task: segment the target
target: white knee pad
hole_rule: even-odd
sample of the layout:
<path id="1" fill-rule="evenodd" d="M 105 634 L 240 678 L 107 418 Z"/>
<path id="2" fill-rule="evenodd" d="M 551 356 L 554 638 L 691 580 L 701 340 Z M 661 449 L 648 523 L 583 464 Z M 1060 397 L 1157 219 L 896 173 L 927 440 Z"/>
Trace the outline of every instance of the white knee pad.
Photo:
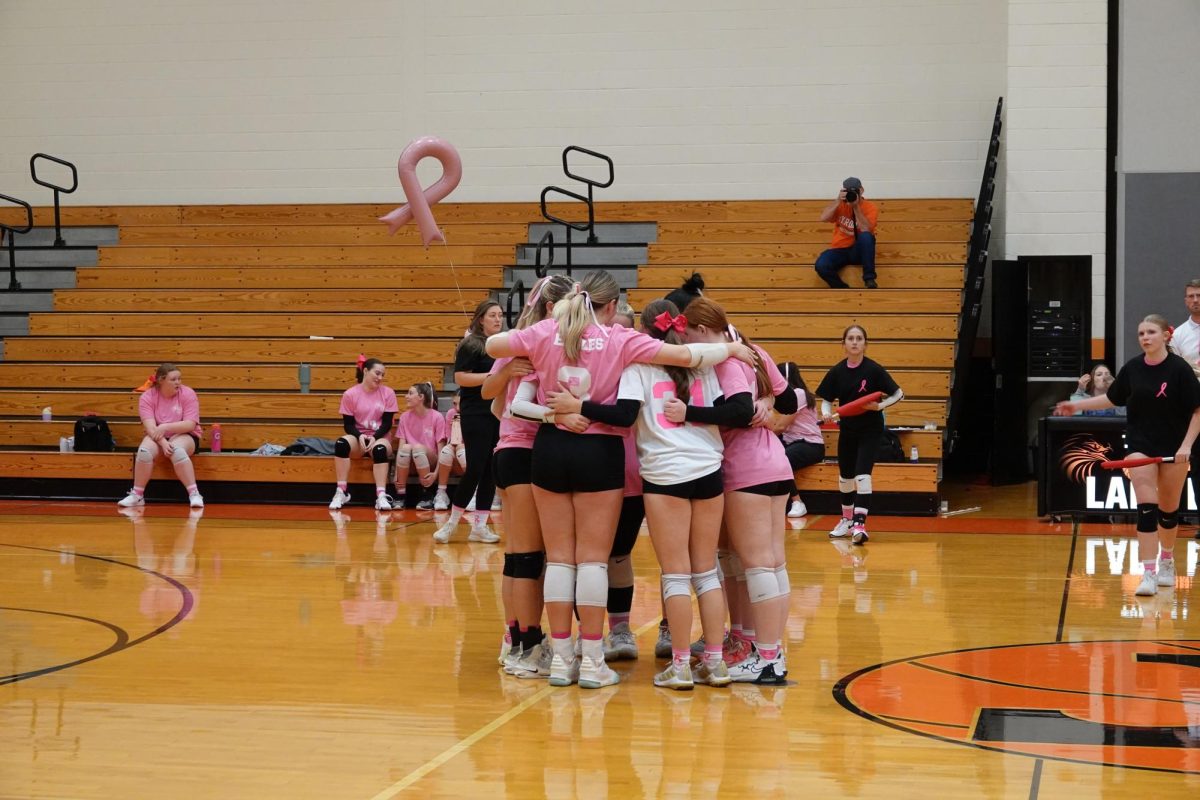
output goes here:
<path id="1" fill-rule="evenodd" d="M 774 570 L 779 592 L 781 596 L 790 594 L 790 584 L 786 564 L 776 567 Z"/>
<path id="2" fill-rule="evenodd" d="M 754 604 L 773 599 L 780 596 L 779 586 L 774 568 L 766 567 L 753 567 L 746 570 L 746 581 L 750 602 Z"/>
<path id="3" fill-rule="evenodd" d="M 664 600 L 674 596 L 681 596 L 690 598 L 691 590 L 691 576 L 688 574 L 674 574 L 664 573 L 661 579 L 663 596 Z"/>
<path id="4" fill-rule="evenodd" d="M 845 478 L 839 476 L 838 487 L 839 485 L 839 491 L 843 493 L 851 493 L 855 492 L 857 483 L 856 478 Z"/>
<path id="5" fill-rule="evenodd" d="M 465 470 L 466 468 L 466 451 L 464 445 L 459 445 L 455 451 L 455 456 L 460 467 Z"/>
<path id="6" fill-rule="evenodd" d="M 396 464 L 398 469 L 407 469 L 410 467 L 412 460 L 412 456 L 411 449 L 405 448 L 398 449 L 396 456 Z"/>
<path id="7" fill-rule="evenodd" d="M 713 569 L 702 573 L 694 573 L 690 576 L 697 598 L 710 591 L 721 589 L 720 577 L 718 568 L 714 567 Z"/>
<path id="8" fill-rule="evenodd" d="M 154 455 L 153 451 L 147 449 L 143 446 L 139 446 L 135 456 L 136 461 L 144 463 L 152 463 L 154 460 Z"/>
<path id="9" fill-rule="evenodd" d="M 172 450 L 171 457 L 171 461 L 175 464 L 179 464 L 190 461 L 189 455 L 184 448 L 177 446 Z"/>
<path id="10" fill-rule="evenodd" d="M 717 564 L 718 572 L 722 580 L 735 577 L 732 572 L 731 557 L 732 553 L 728 550 L 718 549 L 717 554 Z"/>
<path id="11" fill-rule="evenodd" d="M 726 576 L 741 582 L 747 581 L 746 574 L 746 570 L 739 556 L 735 552 L 730 552 L 728 559 L 729 571 Z"/>
<path id="12" fill-rule="evenodd" d="M 414 448 L 412 452 L 412 461 L 419 470 L 424 471 L 428 471 L 429 467 L 429 463 L 427 451 L 422 447 L 420 448 Z"/>
<path id="13" fill-rule="evenodd" d="M 448 466 L 452 465 L 454 457 L 453 448 L 447 444 L 439 452 L 438 462 L 440 466 Z"/>
<path id="14" fill-rule="evenodd" d="M 857 475 L 854 480 L 859 494 L 872 494 L 872 476 L 869 474 Z"/>
<path id="15" fill-rule="evenodd" d="M 612 588 L 628 588 L 634 586 L 634 573 L 631 555 L 610 558 L 608 564 L 608 585 Z"/>
<path id="16" fill-rule="evenodd" d="M 607 607 L 608 586 L 607 563 L 593 562 L 586 562 L 578 565 L 576 576 L 576 590 L 575 597 L 576 605 L 587 607 Z"/>
<path id="17" fill-rule="evenodd" d="M 576 575 L 576 567 L 570 564 L 551 562 L 546 565 L 544 578 L 543 593 L 545 602 L 575 602 Z"/>

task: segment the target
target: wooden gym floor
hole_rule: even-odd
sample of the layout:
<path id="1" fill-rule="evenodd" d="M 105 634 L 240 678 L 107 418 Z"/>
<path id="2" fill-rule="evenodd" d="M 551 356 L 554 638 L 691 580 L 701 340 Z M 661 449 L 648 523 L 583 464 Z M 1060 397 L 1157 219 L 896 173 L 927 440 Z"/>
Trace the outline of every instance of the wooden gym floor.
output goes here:
<path id="1" fill-rule="evenodd" d="M 1198 543 L 1186 529 L 1180 539 L 1178 585 L 1151 598 L 1135 598 L 1130 526 L 1051 524 L 1032 519 L 1030 486 L 1003 490 L 957 487 L 950 492 L 951 507 L 982 506 L 977 512 L 939 519 L 873 518 L 868 546 L 833 545 L 825 535 L 834 520 L 814 516 L 788 531 L 792 613 L 788 635 L 789 687 L 742 686 L 677 693 L 653 688 L 657 571 L 645 536 L 635 551 L 637 586 L 634 615 L 643 657 L 616 665 L 624 682 L 605 690 L 554 689 L 497 672 L 501 547 L 462 542 L 434 545 L 432 513 L 382 516 L 356 505 L 337 521 L 325 509 L 215 505 L 196 516 L 177 506 L 152 505 L 128 518 L 111 505 L 6 502 L 0 512 L 0 798 L 385 798 L 401 796 L 472 798 L 792 797 L 937 798 L 1196 797 L 1200 789 L 1200 632 L 1193 595 Z"/>

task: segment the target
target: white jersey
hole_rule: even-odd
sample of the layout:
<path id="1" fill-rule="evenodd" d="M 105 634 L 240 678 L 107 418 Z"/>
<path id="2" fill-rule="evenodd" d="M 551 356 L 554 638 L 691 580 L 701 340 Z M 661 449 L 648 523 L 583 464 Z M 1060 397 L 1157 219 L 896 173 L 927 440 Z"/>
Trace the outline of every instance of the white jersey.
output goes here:
<path id="1" fill-rule="evenodd" d="M 661 485 L 676 485 L 711 474 L 721 467 L 724 447 L 718 426 L 690 422 L 672 423 L 664 415 L 664 403 L 677 395 L 674 382 L 662 367 L 645 364 L 634 364 L 622 371 L 617 399 L 632 399 L 642 403 L 636 423 L 635 432 L 641 475 L 644 480 Z M 691 389 L 690 405 L 711 407 L 722 394 L 720 385 L 712 369 L 707 368 L 698 372 Z"/>

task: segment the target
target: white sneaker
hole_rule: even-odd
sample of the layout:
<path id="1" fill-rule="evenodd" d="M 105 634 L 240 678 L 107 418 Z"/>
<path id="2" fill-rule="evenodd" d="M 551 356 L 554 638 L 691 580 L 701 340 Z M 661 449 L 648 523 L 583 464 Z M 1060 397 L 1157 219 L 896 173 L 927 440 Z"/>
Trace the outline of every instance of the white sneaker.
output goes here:
<path id="1" fill-rule="evenodd" d="M 350 494 L 338 488 L 328 507 L 331 510 L 337 510 L 342 508 L 350 499 Z"/>
<path id="2" fill-rule="evenodd" d="M 792 502 L 787 513 L 787 517 L 793 519 L 801 518 L 807 515 L 807 509 L 804 503 L 799 499 Z"/>
<path id="3" fill-rule="evenodd" d="M 558 653 L 554 653 L 551 660 L 551 667 L 549 677 L 549 684 L 553 686 L 569 686 L 579 681 L 581 672 L 580 659 L 574 656 L 568 661 Z"/>
<path id="4" fill-rule="evenodd" d="M 143 495 L 136 494 L 134 491 L 130 490 L 125 497 L 118 501 L 117 504 L 120 507 L 127 508 L 141 506 L 145 503 Z"/>
<path id="5" fill-rule="evenodd" d="M 620 683 L 620 676 L 609 667 L 602 657 L 598 659 L 584 655 L 581 660 L 578 681 L 580 688 L 596 689 Z"/>
<path id="6" fill-rule="evenodd" d="M 493 500 L 491 507 L 491 511 L 498 511 L 502 510 L 502 504 L 499 495 L 496 495 Z"/>
<path id="7" fill-rule="evenodd" d="M 468 537 L 468 541 L 474 542 L 491 543 L 496 543 L 500 541 L 500 537 L 496 534 L 485 524 L 481 526 L 473 526 Z"/>
<path id="8" fill-rule="evenodd" d="M 669 629 L 660 625 L 655 646 L 655 657 L 659 659 L 668 659 L 672 657 L 672 647 Z"/>
<path id="9" fill-rule="evenodd" d="M 433 535 L 433 539 L 440 544 L 448 543 L 456 528 L 458 523 L 448 521 L 437 530 Z"/>
<path id="10" fill-rule="evenodd" d="M 504 666 L 508 657 L 513 649 L 509 634 L 505 633 L 502 637 L 502 642 L 498 659 L 498 664 Z"/>
<path id="11" fill-rule="evenodd" d="M 198 493 L 194 493 L 189 496 L 189 506 L 192 508 L 205 508 L 204 498 Z"/>
<path id="12" fill-rule="evenodd" d="M 543 642 L 524 652 L 511 672 L 516 677 L 520 679 L 547 679 L 551 673 L 553 654 L 549 643 Z"/>
<path id="13" fill-rule="evenodd" d="M 476 510 L 476 499 L 474 494 L 465 509 L 465 511 L 472 512 Z"/>
<path id="14" fill-rule="evenodd" d="M 605 660 L 636 660 L 638 656 L 638 650 L 636 638 L 627 623 L 621 623 L 610 630 L 609 634 L 605 638 L 603 648 Z"/>
<path id="15" fill-rule="evenodd" d="M 851 535 L 852 519 L 842 517 L 833 530 L 830 530 L 829 537 L 834 539 L 841 538 L 846 538 Z"/>
<path id="16" fill-rule="evenodd" d="M 392 510 L 393 506 L 391 500 L 386 493 L 377 495 L 376 501 L 374 506 L 376 510 L 387 511 Z"/>
<path id="17" fill-rule="evenodd" d="M 720 687 L 729 685 L 732 681 L 728 668 L 724 661 L 716 661 L 714 666 L 709 666 L 702 662 L 697 668 L 695 677 L 698 682 L 714 687 Z"/>
<path id="18" fill-rule="evenodd" d="M 1142 578 L 1135 592 L 1135 596 L 1152 596 L 1156 594 L 1158 586 L 1158 582 L 1156 573 L 1147 571 L 1143 573 Z"/>
<path id="19" fill-rule="evenodd" d="M 694 689 L 694 682 L 690 665 L 686 664 L 678 666 L 672 662 L 665 670 L 655 675 L 653 682 L 655 686 L 683 691 L 690 691 Z"/>
<path id="20" fill-rule="evenodd" d="M 1176 572 L 1174 559 L 1166 560 L 1159 559 L 1157 566 L 1157 585 L 1160 587 L 1174 588 L 1176 583 Z"/>
<path id="21" fill-rule="evenodd" d="M 775 671 L 781 667 L 780 661 L 766 661 L 756 649 L 750 656 L 739 663 L 727 668 L 733 682 L 741 682 L 754 683 L 762 685 L 786 685 L 786 679 Z"/>
<path id="22" fill-rule="evenodd" d="M 444 511 L 450 509 L 450 498 L 445 490 L 439 489 L 434 499 L 433 509 L 437 511 Z"/>
<path id="23" fill-rule="evenodd" d="M 862 545 L 869 541 L 869 536 L 864 525 L 858 524 L 854 524 L 851 528 L 852 543 L 855 545 Z"/>

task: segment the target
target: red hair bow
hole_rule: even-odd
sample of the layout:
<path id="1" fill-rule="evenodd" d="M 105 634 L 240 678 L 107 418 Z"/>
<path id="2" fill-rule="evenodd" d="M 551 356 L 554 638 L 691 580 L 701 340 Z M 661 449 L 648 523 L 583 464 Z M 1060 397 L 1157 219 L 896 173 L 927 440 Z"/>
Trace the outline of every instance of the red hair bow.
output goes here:
<path id="1" fill-rule="evenodd" d="M 664 311 L 654 319 L 654 325 L 658 330 L 666 332 L 672 329 L 679 333 L 683 333 L 687 327 L 687 319 L 683 314 L 673 317 L 668 311 Z"/>
<path id="2" fill-rule="evenodd" d="M 357 359 L 356 364 L 357 369 L 363 369 L 363 368 L 367 359 L 366 355 L 360 353 Z"/>

